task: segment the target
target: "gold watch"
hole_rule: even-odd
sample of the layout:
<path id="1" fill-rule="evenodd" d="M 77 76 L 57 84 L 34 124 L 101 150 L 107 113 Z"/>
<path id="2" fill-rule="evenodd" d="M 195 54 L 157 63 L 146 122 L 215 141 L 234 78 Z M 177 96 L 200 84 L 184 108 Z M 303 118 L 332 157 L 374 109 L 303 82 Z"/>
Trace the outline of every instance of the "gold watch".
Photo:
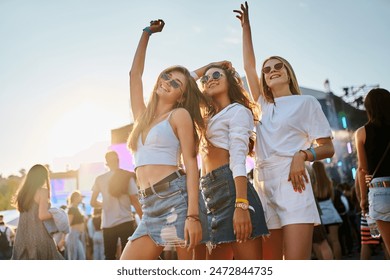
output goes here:
<path id="1" fill-rule="evenodd" d="M 242 202 L 238 202 L 240 203 L 235 203 L 235 208 L 241 208 L 243 210 L 248 210 L 249 206 L 249 204 Z"/>

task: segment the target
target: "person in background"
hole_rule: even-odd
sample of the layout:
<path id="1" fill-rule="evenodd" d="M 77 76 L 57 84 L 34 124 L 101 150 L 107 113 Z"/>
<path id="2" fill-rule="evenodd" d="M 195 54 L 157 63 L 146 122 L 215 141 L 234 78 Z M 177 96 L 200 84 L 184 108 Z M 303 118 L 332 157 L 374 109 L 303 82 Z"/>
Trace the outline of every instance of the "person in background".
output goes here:
<path id="1" fill-rule="evenodd" d="M 90 203 L 93 208 L 102 208 L 101 227 L 103 231 L 104 250 L 105 260 L 113 260 L 117 259 L 117 245 L 119 241 L 121 245 L 121 250 L 125 247 L 127 240 L 134 232 L 137 226 L 134 215 L 132 211 L 132 205 L 137 213 L 142 218 L 142 210 L 137 196 L 138 192 L 136 181 L 136 177 L 134 173 L 120 168 L 119 165 L 120 164 L 117 152 L 113 151 L 108 151 L 105 156 L 106 161 L 109 171 L 97 177 L 93 186 Z M 97 200 L 100 193 L 102 196 L 102 200 Z"/>
<path id="2" fill-rule="evenodd" d="M 93 211 L 92 215 L 88 222 L 87 229 L 88 227 L 88 233 L 92 240 L 93 246 L 93 259 L 96 260 L 103 260 L 105 259 L 104 250 L 104 243 L 103 232 L 101 226 L 101 222 L 102 218 L 101 216 L 102 212 L 102 208 L 94 208 Z"/>
<path id="3" fill-rule="evenodd" d="M 317 259 L 322 260 L 333 260 L 334 258 L 333 252 L 327 239 L 327 232 L 322 220 L 320 224 L 314 227 L 313 234 L 313 252 L 317 258 Z M 317 189 L 317 181 L 315 173 L 311 165 L 306 163 L 306 168 L 308 172 L 310 181 L 314 191 Z M 322 212 L 318 204 L 318 200 L 316 198 L 317 207 L 321 218 Z"/>
<path id="4" fill-rule="evenodd" d="M 199 178 L 197 160 L 198 135 L 204 126 L 200 110 L 200 104 L 202 97 L 196 83 L 187 69 L 181 66 L 175 66 L 165 69 L 158 77 L 149 101 L 146 106 L 144 99 L 142 77 L 144 69 L 147 48 L 149 40 L 154 34 L 163 30 L 165 23 L 160 19 L 151 22 L 149 26 L 144 28 L 136 50 L 130 72 L 130 93 L 132 114 L 135 121 L 133 129 L 128 141 L 129 147 L 134 155 L 135 169 L 139 186 L 140 200 L 143 212 L 141 222 L 127 244 L 120 259 L 157 259 L 165 247 L 171 245 L 176 247 L 176 251 L 179 259 L 193 259 L 193 250 L 202 238 L 202 228 L 199 213 Z"/>
<path id="5" fill-rule="evenodd" d="M 4 216 L 0 214 L 0 260 L 8 260 L 10 259 L 12 255 L 12 251 L 13 241 L 15 234 L 13 229 L 7 225 L 4 221 Z"/>
<path id="6" fill-rule="evenodd" d="M 79 206 L 82 202 L 83 197 L 80 192 L 76 190 L 71 193 L 68 199 L 69 204 L 68 207 L 68 215 L 70 227 L 70 231 L 67 235 L 65 241 L 67 258 L 70 260 L 86 260 L 86 248 L 85 237 L 86 239 L 85 231 L 86 225 L 85 227 L 86 218 L 80 210 Z"/>
<path id="7" fill-rule="evenodd" d="M 247 1 L 241 5 L 241 10 L 234 10 L 236 17 L 240 20 L 243 32 L 243 49 L 244 67 L 250 91 L 254 100 L 258 102 L 261 108 L 262 116 L 256 127 L 257 137 L 255 149 L 256 154 L 255 175 L 255 184 L 262 202 L 270 235 L 263 243 L 264 255 L 265 259 L 310 259 L 312 248 L 312 237 L 314 225 L 321 223 L 312 189 L 305 166 L 305 162 L 319 160 L 333 156 L 334 150 L 332 139 L 332 131 L 317 99 L 312 96 L 301 95 L 299 85 L 293 69 L 287 60 L 279 56 L 271 56 L 262 63 L 260 77 L 257 72 L 256 60 L 253 48 Z"/>
<path id="8" fill-rule="evenodd" d="M 387 251 L 390 252 L 390 109 L 390 92 L 382 88 L 375 88 L 370 91 L 365 98 L 364 103 L 368 119 L 368 122 L 357 130 L 355 134 L 355 141 L 357 150 L 358 162 L 358 171 L 357 176 L 359 183 L 361 199 L 360 203 L 361 209 L 363 214 L 367 214 L 376 221 Z M 366 182 L 366 175 L 370 175 L 368 185 Z"/>
<path id="9" fill-rule="evenodd" d="M 312 167 L 316 177 L 316 183 L 313 187 L 314 195 L 318 202 L 319 207 L 321 211 L 321 216 L 322 224 L 325 226 L 327 234 L 327 238 L 331 246 L 334 257 L 334 259 L 338 260 L 342 258 L 342 253 L 341 246 L 339 238 L 339 228 L 343 221 L 340 216 L 333 203 L 334 197 L 334 191 L 333 184 L 328 175 L 326 171 L 324 163 L 320 161 L 315 161 L 312 165 Z"/>
<path id="10" fill-rule="evenodd" d="M 49 212 L 50 202 L 50 194 L 51 188 L 48 168 L 40 164 L 32 166 L 28 172 L 23 182 L 16 195 L 16 204 L 17 208 L 20 213 L 13 251 L 11 260 L 62 260 L 63 256 L 59 252 L 53 239 L 46 229 L 43 221 L 53 218 L 52 214 Z"/>

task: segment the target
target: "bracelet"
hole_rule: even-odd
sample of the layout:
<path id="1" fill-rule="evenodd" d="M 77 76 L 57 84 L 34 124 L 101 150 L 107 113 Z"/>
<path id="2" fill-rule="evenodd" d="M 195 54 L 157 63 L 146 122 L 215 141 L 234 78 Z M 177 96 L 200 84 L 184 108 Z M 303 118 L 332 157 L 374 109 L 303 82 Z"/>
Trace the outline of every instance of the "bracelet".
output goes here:
<path id="1" fill-rule="evenodd" d="M 304 161 L 307 161 L 308 160 L 308 156 L 307 152 L 303 150 L 299 150 L 299 152 L 303 152 L 305 155 Z"/>
<path id="2" fill-rule="evenodd" d="M 198 215 L 187 215 L 186 218 L 186 220 L 193 221 L 198 221 L 199 223 L 200 220 Z"/>
<path id="3" fill-rule="evenodd" d="M 249 201 L 247 199 L 241 198 L 236 198 L 235 202 L 238 203 L 242 203 L 240 202 L 247 204 L 249 204 Z"/>
<path id="4" fill-rule="evenodd" d="M 143 30 L 143 31 L 148 33 L 150 37 L 152 35 L 152 31 L 151 31 L 150 27 L 145 27 Z"/>
<path id="5" fill-rule="evenodd" d="M 313 157 L 313 161 L 315 161 L 317 157 L 316 154 L 316 153 L 313 147 L 308 148 L 310 149 L 306 149 L 308 150 L 312 153 Z"/>

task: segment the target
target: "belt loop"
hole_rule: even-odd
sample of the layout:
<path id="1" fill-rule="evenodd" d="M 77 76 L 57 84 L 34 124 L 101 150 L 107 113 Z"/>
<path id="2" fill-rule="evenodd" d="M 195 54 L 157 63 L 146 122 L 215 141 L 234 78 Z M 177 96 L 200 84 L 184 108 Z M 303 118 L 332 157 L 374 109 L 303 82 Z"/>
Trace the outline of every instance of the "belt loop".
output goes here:
<path id="1" fill-rule="evenodd" d="M 180 172 L 178 171 L 180 170 L 176 170 L 175 172 L 178 178 L 180 178 L 182 176 Z"/>

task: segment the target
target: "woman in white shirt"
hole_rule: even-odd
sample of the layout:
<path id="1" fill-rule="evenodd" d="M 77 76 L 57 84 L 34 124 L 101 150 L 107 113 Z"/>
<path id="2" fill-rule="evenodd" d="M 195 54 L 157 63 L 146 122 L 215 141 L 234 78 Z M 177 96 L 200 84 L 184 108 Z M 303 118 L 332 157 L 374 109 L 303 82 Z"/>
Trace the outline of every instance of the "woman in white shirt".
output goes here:
<path id="1" fill-rule="evenodd" d="M 205 209 L 207 213 L 209 242 L 207 244 L 208 249 L 207 259 L 261 259 L 261 236 L 268 234 L 264 219 L 264 215 L 260 200 L 255 190 L 247 177 L 246 161 L 247 155 L 252 153 L 254 144 L 253 136 L 254 123 L 257 118 L 256 110 L 257 106 L 250 99 L 243 87 L 242 81 L 236 72 L 231 67 L 230 63 L 221 63 L 208 65 L 195 71 L 196 76 L 202 76 L 200 81 L 205 95 L 210 99 L 212 105 L 205 110 L 205 119 L 207 123 L 206 136 L 201 148 L 202 164 L 201 190 L 205 203 Z"/>
<path id="2" fill-rule="evenodd" d="M 334 152 L 330 127 L 318 101 L 313 96 L 301 96 L 298 83 L 291 65 L 283 58 L 276 56 L 271 57 L 265 60 L 262 66 L 262 72 L 259 79 L 256 68 L 256 62 L 252 43 L 248 12 L 248 4 L 241 5 L 241 10 L 234 10 L 241 22 L 243 30 L 243 46 L 244 66 L 250 90 L 254 100 L 258 101 L 261 107 L 262 117 L 256 128 L 257 134 L 256 148 L 255 184 L 263 204 L 268 227 L 271 234 L 263 243 L 264 255 L 265 259 L 310 259 L 312 246 L 312 236 L 314 224 L 320 224 L 320 217 L 316 206 L 312 189 L 305 166 L 305 161 L 319 160 L 333 156 Z M 317 145 L 314 149 L 312 145 L 315 141 Z"/>

